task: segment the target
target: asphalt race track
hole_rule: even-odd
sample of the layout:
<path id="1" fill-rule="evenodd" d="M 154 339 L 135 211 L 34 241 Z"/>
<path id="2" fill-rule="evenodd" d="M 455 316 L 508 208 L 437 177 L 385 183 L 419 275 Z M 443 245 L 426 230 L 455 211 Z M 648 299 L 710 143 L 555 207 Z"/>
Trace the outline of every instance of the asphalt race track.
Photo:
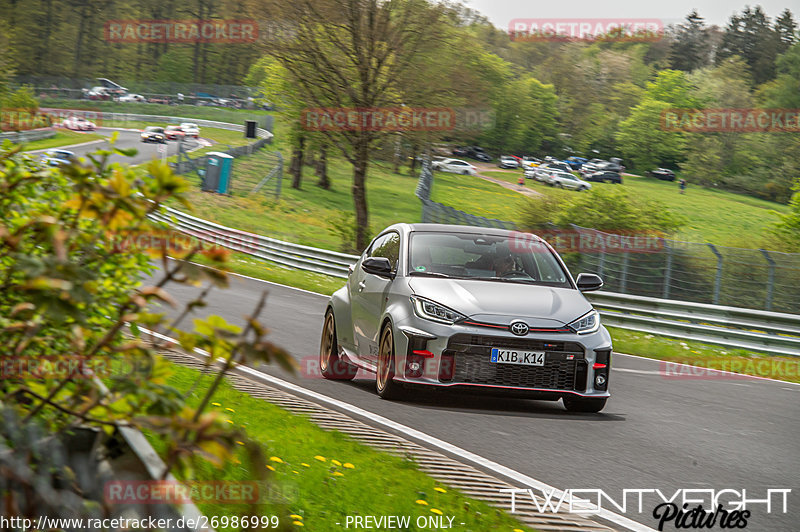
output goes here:
<path id="1" fill-rule="evenodd" d="M 192 316 L 216 314 L 243 326 L 243 316 L 253 309 L 262 290 L 270 292 L 261 321 L 272 331 L 268 339 L 288 349 L 300 363 L 305 375 L 290 376 L 275 367 L 258 368 L 265 372 L 376 413 L 456 445 L 560 489 L 600 489 L 621 503 L 624 490 L 660 489 L 668 499 L 679 489 L 747 490 L 747 499 L 765 499 L 767 488 L 790 488 L 787 513 L 783 513 L 778 496 L 773 496 L 772 514 L 766 514 L 766 504 L 751 504 L 747 531 L 797 531 L 800 527 L 800 385 L 757 379 L 695 380 L 666 378 L 659 372 L 660 362 L 616 354 L 611 379 L 612 398 L 601 414 L 569 414 L 557 403 L 496 398 L 480 398 L 433 393 L 409 402 L 382 401 L 374 391 L 374 376 L 347 383 L 326 381 L 315 374 L 317 352 L 326 298 L 291 288 L 233 276 L 229 290 L 211 290 L 209 305 Z M 658 501 L 655 494 L 647 496 L 641 515 L 634 500 L 630 498 L 626 516 L 656 529 L 658 524 L 651 514 Z M 202 288 L 174 285 L 166 289 L 182 303 L 193 299 Z M 721 502 L 740 500 L 741 496 L 722 495 Z M 605 502 L 604 507 L 619 514 L 619 510 Z M 674 523 L 668 523 L 663 530 L 675 530 Z"/>
<path id="2" fill-rule="evenodd" d="M 154 159 L 158 159 L 163 156 L 158 151 L 159 144 L 141 142 L 140 132 L 129 130 L 121 130 L 98 127 L 95 133 L 109 137 L 116 131 L 118 135 L 116 146 L 123 149 L 134 148 L 139 152 L 133 157 L 126 157 L 116 154 L 112 155 L 109 159 L 110 162 L 122 162 L 132 165 L 142 164 Z M 108 148 L 109 144 L 105 141 L 101 141 L 73 147 L 65 146 L 50 149 L 63 149 L 71 151 L 80 157 L 102 148 Z M 178 141 L 167 141 L 167 156 L 178 155 Z M 200 147 L 200 143 L 193 139 L 187 139 L 184 147 L 188 150 Z M 37 150 L 29 154 L 39 155 L 48 150 Z"/>

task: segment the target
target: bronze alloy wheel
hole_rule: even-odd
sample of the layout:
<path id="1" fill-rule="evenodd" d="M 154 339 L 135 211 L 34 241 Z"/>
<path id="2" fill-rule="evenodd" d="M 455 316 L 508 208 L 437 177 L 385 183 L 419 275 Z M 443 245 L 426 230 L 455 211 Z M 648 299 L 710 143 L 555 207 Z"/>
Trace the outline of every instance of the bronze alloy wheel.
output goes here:
<path id="1" fill-rule="evenodd" d="M 335 320 L 332 311 L 328 311 L 325 318 L 320 345 L 320 350 L 319 365 L 322 376 L 327 379 L 338 380 L 352 380 L 355 376 L 357 372 L 357 368 L 339 358 L 339 349 L 336 334 Z"/>
<path id="2" fill-rule="evenodd" d="M 394 381 L 396 359 L 394 353 L 394 345 L 392 329 L 390 324 L 387 324 L 382 331 L 380 343 L 376 376 L 376 388 L 379 396 L 385 399 L 399 399 L 402 395 L 402 385 Z"/>

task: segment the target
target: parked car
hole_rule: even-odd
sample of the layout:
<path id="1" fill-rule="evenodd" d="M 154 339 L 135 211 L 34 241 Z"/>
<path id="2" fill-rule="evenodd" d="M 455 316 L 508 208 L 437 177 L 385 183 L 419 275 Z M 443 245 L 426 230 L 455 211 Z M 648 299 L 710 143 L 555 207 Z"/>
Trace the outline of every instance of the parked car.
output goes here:
<path id="1" fill-rule="evenodd" d="M 535 168 L 526 170 L 526 177 L 531 178 L 531 177 L 541 181 L 546 182 L 546 177 L 554 171 L 559 171 L 567 173 L 571 173 L 571 168 L 567 164 L 560 161 L 552 161 L 550 162 L 544 163 Z"/>
<path id="2" fill-rule="evenodd" d="M 137 94 L 126 94 L 119 97 L 118 100 L 120 102 L 146 102 L 146 98 L 144 96 Z"/>
<path id="3" fill-rule="evenodd" d="M 515 232 L 501 229 L 431 224 L 395 224 L 379 234 L 351 268 L 346 284 L 332 295 L 325 309 L 318 365 L 324 379 L 353 380 L 359 368 L 375 374 L 377 395 L 385 399 L 400 399 L 416 387 L 495 394 L 554 401 L 561 400 L 568 411 L 599 412 L 607 404 L 612 341 L 599 316 L 582 292 L 601 289 L 603 282 L 596 274 L 580 274 L 575 281 L 554 249 L 534 234 L 521 246 Z"/>
<path id="4" fill-rule="evenodd" d="M 432 164 L 432 169 L 437 170 L 467 175 L 476 175 L 478 171 L 476 167 L 462 160 L 456 159 L 446 159 L 439 161 L 434 161 Z"/>
<path id="5" fill-rule="evenodd" d="M 501 168 L 511 168 L 515 169 L 520 167 L 519 159 L 511 156 L 501 156 L 498 160 L 498 166 Z"/>
<path id="6" fill-rule="evenodd" d="M 63 164 L 70 164 L 78 160 L 73 152 L 67 150 L 57 149 L 50 149 L 41 155 L 40 159 L 40 163 L 50 166 L 59 166 Z"/>
<path id="7" fill-rule="evenodd" d="M 600 170 L 583 177 L 584 181 L 595 182 L 607 182 L 617 184 L 621 184 L 622 180 L 621 173 L 609 170 Z"/>
<path id="8" fill-rule="evenodd" d="M 167 140 L 176 140 L 180 138 L 184 138 L 185 134 L 180 125 L 169 125 L 164 128 L 164 133 Z"/>
<path id="9" fill-rule="evenodd" d="M 164 127 L 152 126 L 147 126 L 143 131 L 140 136 L 141 136 L 141 141 L 146 143 L 149 142 L 166 143 L 166 135 Z"/>
<path id="10" fill-rule="evenodd" d="M 82 89 L 83 97 L 87 99 L 94 100 L 111 100 L 113 96 L 105 87 L 97 86 L 90 89 Z"/>
<path id="11" fill-rule="evenodd" d="M 459 157 L 464 157 L 468 156 L 469 151 L 468 148 L 464 147 L 457 147 L 452 150 L 452 155 Z"/>
<path id="12" fill-rule="evenodd" d="M 584 191 L 591 189 L 592 185 L 586 181 L 580 179 L 569 172 L 562 172 L 552 172 L 548 178 L 547 183 L 558 188 L 571 189 L 573 190 Z"/>
<path id="13" fill-rule="evenodd" d="M 597 165 L 599 164 L 609 162 L 602 159 L 594 158 L 588 161 L 582 165 L 579 171 L 581 174 L 586 175 L 592 173 L 597 170 Z"/>
<path id="14" fill-rule="evenodd" d="M 82 117 L 71 116 L 65 119 L 62 123 L 62 127 L 73 130 L 78 131 L 93 131 L 96 129 L 96 125 L 92 122 Z"/>
<path id="15" fill-rule="evenodd" d="M 192 137 L 196 139 L 199 138 L 199 134 L 200 130 L 198 126 L 194 123 L 180 123 L 180 127 L 186 137 Z"/>
<path id="16" fill-rule="evenodd" d="M 562 161 L 566 163 L 571 167 L 572 170 L 579 170 L 583 164 L 588 161 L 586 158 L 574 156 L 572 156 Z"/>
<path id="17" fill-rule="evenodd" d="M 657 169 L 648 172 L 648 176 L 654 177 L 661 180 L 670 181 L 675 181 L 676 177 L 675 173 L 671 170 L 666 168 L 655 168 Z"/>
<path id="18" fill-rule="evenodd" d="M 524 156 L 522 159 L 522 163 L 525 168 L 533 168 L 538 167 L 542 163 L 541 159 L 535 157 L 529 156 Z"/>

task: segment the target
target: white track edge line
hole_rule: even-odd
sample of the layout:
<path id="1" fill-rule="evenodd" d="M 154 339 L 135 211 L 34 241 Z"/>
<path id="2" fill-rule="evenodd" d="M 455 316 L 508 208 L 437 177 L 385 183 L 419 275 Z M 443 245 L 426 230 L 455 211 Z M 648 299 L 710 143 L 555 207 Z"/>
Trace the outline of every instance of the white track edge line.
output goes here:
<path id="1" fill-rule="evenodd" d="M 348 403 L 305 388 L 243 365 L 237 365 L 236 369 L 261 380 L 293 392 L 331 405 L 394 430 L 412 438 L 460 457 L 477 465 L 520 483 L 541 491 L 552 492 L 554 499 L 564 497 L 564 492 L 517 471 L 420 431 Z M 594 515 L 635 532 L 655 532 L 655 530 L 621 515 L 601 508 Z M 165 335 L 140 327 L 143 332 L 174 344 L 180 344 L 177 340 Z M 209 353 L 195 347 L 195 352 L 208 359 Z M 574 498 L 574 502 L 592 504 L 588 501 Z"/>

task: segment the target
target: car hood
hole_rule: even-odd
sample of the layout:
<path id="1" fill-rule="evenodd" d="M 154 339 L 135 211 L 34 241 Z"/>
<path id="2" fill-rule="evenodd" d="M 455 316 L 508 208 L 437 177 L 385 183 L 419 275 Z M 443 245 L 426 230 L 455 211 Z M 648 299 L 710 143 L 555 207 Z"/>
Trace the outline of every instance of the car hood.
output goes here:
<path id="1" fill-rule="evenodd" d="M 494 281 L 485 281 L 416 277 L 411 277 L 408 284 L 415 294 L 432 300 L 474 319 L 503 323 L 513 319 L 528 319 L 530 325 L 539 324 L 543 326 L 560 325 L 569 323 L 591 310 L 592 306 L 579 290 Z"/>

